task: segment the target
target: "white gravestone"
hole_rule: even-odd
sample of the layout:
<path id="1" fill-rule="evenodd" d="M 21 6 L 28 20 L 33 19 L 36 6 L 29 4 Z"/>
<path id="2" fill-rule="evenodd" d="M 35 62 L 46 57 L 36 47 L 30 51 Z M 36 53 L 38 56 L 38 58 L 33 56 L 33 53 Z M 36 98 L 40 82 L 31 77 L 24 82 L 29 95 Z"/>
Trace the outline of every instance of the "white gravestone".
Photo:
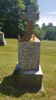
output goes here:
<path id="1" fill-rule="evenodd" d="M 0 32 L 0 45 L 7 45 L 7 44 L 4 37 L 4 33 L 2 32 Z"/>

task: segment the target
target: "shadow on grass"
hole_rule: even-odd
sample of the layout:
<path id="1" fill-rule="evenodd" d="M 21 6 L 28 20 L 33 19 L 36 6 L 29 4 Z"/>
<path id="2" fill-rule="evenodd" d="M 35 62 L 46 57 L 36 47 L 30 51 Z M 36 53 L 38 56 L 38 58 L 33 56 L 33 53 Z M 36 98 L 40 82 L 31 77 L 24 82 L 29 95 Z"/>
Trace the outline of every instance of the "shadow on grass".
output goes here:
<path id="1" fill-rule="evenodd" d="M 10 75 L 12 76 L 5 77 L 0 85 L 0 93 L 5 95 L 8 96 L 18 97 L 25 94 L 26 93 L 34 93 L 32 92 L 36 93 L 38 91 L 33 89 L 34 90 L 30 89 L 32 90 L 29 89 L 25 89 L 17 88 L 16 84 L 14 83 L 16 83 L 14 77 L 14 75 Z"/>

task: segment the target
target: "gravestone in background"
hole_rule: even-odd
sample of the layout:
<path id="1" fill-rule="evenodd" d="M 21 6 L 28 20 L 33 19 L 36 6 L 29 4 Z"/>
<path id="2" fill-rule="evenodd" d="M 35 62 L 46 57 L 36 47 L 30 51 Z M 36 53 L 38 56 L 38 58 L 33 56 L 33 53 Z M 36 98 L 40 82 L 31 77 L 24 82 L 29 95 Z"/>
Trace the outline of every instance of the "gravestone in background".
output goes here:
<path id="1" fill-rule="evenodd" d="M 4 33 L 2 32 L 0 32 L 0 45 L 6 45 L 7 44 L 4 37 Z"/>
<path id="2" fill-rule="evenodd" d="M 31 36 L 31 39 L 28 41 L 23 41 L 25 42 L 19 41 L 18 42 L 18 63 L 16 67 L 16 69 L 14 73 L 15 73 L 16 86 L 18 86 L 20 88 L 33 88 L 40 89 L 42 85 L 42 81 L 43 75 L 40 64 L 40 41 L 34 34 L 34 41 Z"/>

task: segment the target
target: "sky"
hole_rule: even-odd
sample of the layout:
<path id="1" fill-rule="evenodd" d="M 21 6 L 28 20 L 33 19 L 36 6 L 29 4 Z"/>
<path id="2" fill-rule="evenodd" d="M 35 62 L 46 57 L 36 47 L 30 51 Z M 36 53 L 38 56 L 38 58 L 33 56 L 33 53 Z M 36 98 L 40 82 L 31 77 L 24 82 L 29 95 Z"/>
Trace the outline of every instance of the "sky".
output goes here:
<path id="1" fill-rule="evenodd" d="M 50 22 L 52 22 L 54 26 L 55 24 L 56 26 L 56 0 L 38 0 L 39 8 L 40 14 L 40 18 L 38 22 L 37 22 L 41 27 L 42 23 L 46 22 L 44 23 L 48 24 Z"/>

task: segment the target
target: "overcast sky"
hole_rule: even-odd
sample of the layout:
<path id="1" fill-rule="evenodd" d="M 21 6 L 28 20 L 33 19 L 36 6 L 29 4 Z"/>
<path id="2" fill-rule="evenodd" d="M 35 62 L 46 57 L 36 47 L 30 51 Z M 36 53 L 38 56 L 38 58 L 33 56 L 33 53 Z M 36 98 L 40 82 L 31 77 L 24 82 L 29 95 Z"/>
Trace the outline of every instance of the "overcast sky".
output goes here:
<path id="1" fill-rule="evenodd" d="M 51 22 L 55 25 L 56 25 L 56 0 L 38 0 L 39 7 L 40 13 L 40 18 L 39 22 L 38 22 L 41 27 L 41 25 L 44 21 L 47 25 L 50 21 Z"/>

